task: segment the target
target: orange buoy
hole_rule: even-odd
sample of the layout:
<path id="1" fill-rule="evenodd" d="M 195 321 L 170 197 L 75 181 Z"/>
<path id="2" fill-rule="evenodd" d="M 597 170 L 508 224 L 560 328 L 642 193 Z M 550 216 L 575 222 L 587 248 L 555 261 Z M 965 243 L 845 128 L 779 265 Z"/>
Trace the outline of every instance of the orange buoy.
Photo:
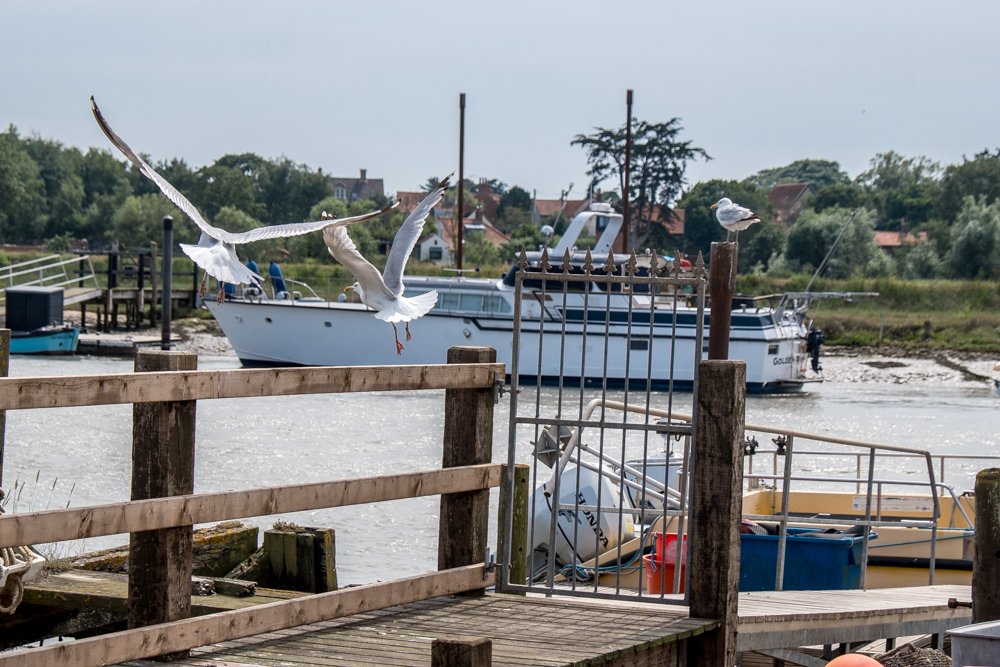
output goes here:
<path id="1" fill-rule="evenodd" d="M 881 663 L 870 657 L 859 654 L 852 653 L 839 656 L 827 663 L 829 667 L 881 667 Z"/>

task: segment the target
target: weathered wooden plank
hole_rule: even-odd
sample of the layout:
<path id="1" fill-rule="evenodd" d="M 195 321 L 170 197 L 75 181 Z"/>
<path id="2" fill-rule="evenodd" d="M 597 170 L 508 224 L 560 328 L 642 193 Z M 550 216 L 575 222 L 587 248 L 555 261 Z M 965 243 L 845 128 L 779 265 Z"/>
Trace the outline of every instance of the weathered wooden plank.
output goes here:
<path id="1" fill-rule="evenodd" d="M 670 613 L 658 606 L 610 606 L 564 599 L 550 600 L 488 594 L 482 597 L 428 600 L 313 625 L 309 627 L 284 630 L 196 650 L 197 657 L 261 664 L 314 665 L 426 665 L 430 661 L 432 640 L 470 634 L 492 640 L 493 664 L 529 667 L 548 665 L 643 665 L 666 664 L 653 656 L 670 654 L 675 644 L 715 624 Z"/>
<path id="2" fill-rule="evenodd" d="M 1000 468 L 991 468 L 978 471 L 975 482 L 976 514 L 975 553 L 972 580 L 973 622 L 978 623 L 1000 619 L 1000 541 Z"/>
<path id="3" fill-rule="evenodd" d="M 522 586 L 527 583 L 527 564 L 530 487 L 530 467 L 526 464 L 514 464 L 512 481 L 506 476 L 512 471 L 505 467 L 504 478 L 500 488 L 498 519 L 497 558 L 500 563 L 507 552 L 509 561 L 508 578 L 511 584 Z M 507 546 L 508 523 L 512 541 Z"/>
<path id="4" fill-rule="evenodd" d="M 0 378 L 0 410 L 43 408 L 264 396 L 409 390 L 487 388 L 493 386 L 494 379 L 503 373 L 504 364 L 440 364 L 422 365 L 335 367 L 310 367 L 197 371 L 172 371 L 156 373 Z"/>
<path id="5" fill-rule="evenodd" d="M 730 665 L 735 663 L 740 551 L 739 525 L 741 514 L 741 496 L 744 432 L 746 363 L 716 359 L 699 363 L 698 393 L 696 397 L 698 412 L 694 454 L 694 475 L 688 555 L 688 571 L 698 573 L 689 577 L 690 612 L 693 616 L 720 619 L 721 627 L 692 643 L 690 656 L 694 664 Z M 717 246 L 730 244 L 713 244 L 713 258 Z"/>
<path id="6" fill-rule="evenodd" d="M 415 497 L 474 491 L 499 486 L 502 470 L 500 463 L 470 466 L 269 488 L 201 494 L 0 516 L 0 546 L 35 544 L 155 529 L 180 525 L 207 523 L 224 520 L 371 503 Z"/>
<path id="7" fill-rule="evenodd" d="M 431 647 L 431 667 L 492 667 L 492 642 L 488 639 L 477 637 L 463 637 L 454 639 L 444 638 L 433 639 Z"/>
<path id="8" fill-rule="evenodd" d="M 72 570 L 65 572 L 52 572 L 25 586 L 24 600 L 27 604 L 72 609 L 94 609 L 123 614 L 126 610 L 127 590 L 127 576 L 122 574 L 97 572 L 82 570 Z M 299 593 L 263 588 L 258 588 L 253 596 L 238 597 L 222 594 L 202 597 L 198 596 L 192 598 L 192 613 L 198 615 L 248 607 L 303 596 Z"/>
<path id="9" fill-rule="evenodd" d="M 112 664 L 182 651 L 220 641 L 225 641 L 326 619 L 337 618 L 368 610 L 458 593 L 494 583 L 492 575 L 486 575 L 484 565 L 480 564 L 382 583 L 377 583 L 229 612 L 182 620 L 8 654 L 0 654 L 0 667 L 94 666 Z"/>
<path id="10" fill-rule="evenodd" d="M 191 616 L 193 528 L 191 523 L 158 530 L 139 530 L 131 532 L 129 545 L 128 626 L 133 628 L 186 618 Z M 193 494 L 194 488 L 196 402 L 188 400 L 133 405 L 133 422 L 131 501 Z M 197 367 L 197 355 L 193 353 L 146 349 L 137 351 L 133 369 L 138 373 L 169 371 L 194 371 Z"/>
<path id="11" fill-rule="evenodd" d="M 876 637 L 901 636 L 942 632 L 971 618 L 971 610 L 967 608 L 951 609 L 946 605 L 949 597 L 968 598 L 970 587 L 955 585 L 939 585 L 920 587 L 866 590 L 754 592 L 741 594 L 740 602 L 737 645 L 740 651 L 859 641 Z M 795 604 L 781 613 L 783 601 Z"/>
<path id="12" fill-rule="evenodd" d="M 442 469 L 489 463 L 492 459 L 493 417 L 493 392 L 491 387 L 470 389 L 450 389 L 446 391 L 444 423 Z M 438 568 L 444 570 L 483 561 L 488 540 L 489 491 L 484 489 L 458 493 L 442 494 L 440 504 L 438 548 Z M 447 354 L 448 367 L 471 363 L 489 364 L 496 361 L 496 349 L 480 347 L 450 347 Z"/>

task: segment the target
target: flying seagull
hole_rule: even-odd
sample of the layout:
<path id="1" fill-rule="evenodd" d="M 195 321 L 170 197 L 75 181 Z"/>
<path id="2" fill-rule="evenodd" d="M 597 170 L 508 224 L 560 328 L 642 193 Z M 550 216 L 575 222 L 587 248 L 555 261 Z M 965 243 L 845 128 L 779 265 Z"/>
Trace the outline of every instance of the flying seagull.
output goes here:
<path id="1" fill-rule="evenodd" d="M 751 210 L 739 205 L 735 204 L 728 198 L 724 197 L 710 207 L 716 210 L 716 216 L 718 221 L 727 231 L 727 242 L 731 233 L 736 232 L 736 240 L 738 243 L 738 233 L 755 223 L 760 222 L 760 218 Z"/>
<path id="2" fill-rule="evenodd" d="M 402 280 L 405 265 L 421 234 L 425 221 L 431 210 L 441 199 L 449 184 L 449 176 L 439 183 L 406 218 L 395 235 L 383 274 L 361 255 L 342 226 L 323 229 L 323 236 L 331 255 L 351 272 L 357 282 L 346 289 L 355 291 L 363 304 L 377 311 L 374 317 L 392 324 L 397 354 L 401 354 L 404 347 L 399 339 L 396 322 L 406 322 L 405 334 L 408 342 L 411 338 L 409 322 L 424 315 L 433 308 L 437 301 L 438 293 L 433 290 L 413 297 L 403 297 L 404 288 Z"/>
<path id="3" fill-rule="evenodd" d="M 213 276 L 220 283 L 217 301 L 221 303 L 224 298 L 223 283 L 261 285 L 262 277 L 242 264 L 236 255 L 235 246 L 259 240 L 297 236 L 320 230 L 328 227 L 352 224 L 381 215 L 399 204 L 395 201 L 378 210 L 361 215 L 338 219 L 325 217 L 317 221 L 258 227 L 242 233 L 233 233 L 210 225 L 190 201 L 154 170 L 111 129 L 91 95 L 92 111 L 97 122 L 106 136 L 144 176 L 151 180 L 170 201 L 184 212 L 201 229 L 201 235 L 197 244 L 180 244 L 181 249 L 199 266 L 207 272 L 199 293 L 203 297 L 206 289 L 207 275 Z"/>

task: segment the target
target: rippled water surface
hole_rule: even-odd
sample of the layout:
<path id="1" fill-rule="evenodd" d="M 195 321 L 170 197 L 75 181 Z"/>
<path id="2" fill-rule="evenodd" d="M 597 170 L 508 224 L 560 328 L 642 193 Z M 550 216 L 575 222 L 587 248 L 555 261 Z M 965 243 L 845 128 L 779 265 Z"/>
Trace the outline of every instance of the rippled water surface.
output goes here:
<path id="1" fill-rule="evenodd" d="M 196 491 L 205 492 L 338 479 L 440 467 L 444 391 L 426 391 L 213 400 L 199 401 L 197 415 Z M 812 385 L 807 394 L 777 397 L 750 396 L 747 403 L 747 423 L 777 425 L 815 433 L 926 449 L 939 454 L 1000 454 L 1000 400 L 983 387 L 846 383 Z M 15 510 L 27 511 L 128 500 L 130 482 L 131 406 L 95 407 L 8 412 L 3 480 L 4 488 L 19 484 Z M 310 526 L 333 527 L 337 532 L 338 571 L 342 585 L 420 573 L 436 568 L 438 497 L 285 515 L 283 519 Z M 10 375 L 68 375 L 130 372 L 133 361 L 98 357 L 51 358 L 16 356 L 11 360 Z M 495 461 L 507 460 L 509 398 L 502 399 L 495 417 Z M 94 549 L 124 542 L 123 535 L 55 546 L 64 553 Z M 542 416 L 554 416 L 558 402 L 557 389 L 543 389 L 538 405 Z M 236 368 L 239 363 L 232 357 L 200 357 L 200 369 Z M 975 469 L 949 471 L 947 481 L 961 488 L 970 488 Z M 516 459 L 529 459 L 531 433 L 518 429 Z M 674 410 L 690 411 L 691 395 L 680 394 L 674 397 Z M 564 414 L 576 414 L 580 399 L 564 397 Z M 520 414 L 534 404 L 533 391 L 523 393 Z M 655 407 L 667 407 L 666 396 L 654 393 L 649 402 Z M 249 520 L 263 528 L 272 525 L 274 516 Z M 645 401 L 643 395 L 632 393 L 629 400 Z"/>

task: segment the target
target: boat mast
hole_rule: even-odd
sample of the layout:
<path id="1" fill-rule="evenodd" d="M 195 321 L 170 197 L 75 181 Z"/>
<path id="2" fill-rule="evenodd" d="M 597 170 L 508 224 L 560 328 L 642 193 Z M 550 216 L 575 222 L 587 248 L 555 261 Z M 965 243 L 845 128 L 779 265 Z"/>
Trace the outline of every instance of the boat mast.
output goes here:
<path id="1" fill-rule="evenodd" d="M 819 266 L 811 278 L 804 291 L 808 294 L 812 285 L 825 268 L 829 259 L 837 247 L 846 230 L 858 213 L 857 208 L 851 215 L 847 221 L 840 230 L 833 243 Z"/>
<path id="2" fill-rule="evenodd" d="M 631 124 L 633 95 L 632 89 L 628 89 L 626 98 L 627 114 L 626 127 L 625 160 L 623 182 L 623 229 L 621 235 L 622 254 L 628 254 L 630 243 L 630 215 L 629 211 L 630 205 L 630 169 L 632 146 L 632 128 Z"/>

